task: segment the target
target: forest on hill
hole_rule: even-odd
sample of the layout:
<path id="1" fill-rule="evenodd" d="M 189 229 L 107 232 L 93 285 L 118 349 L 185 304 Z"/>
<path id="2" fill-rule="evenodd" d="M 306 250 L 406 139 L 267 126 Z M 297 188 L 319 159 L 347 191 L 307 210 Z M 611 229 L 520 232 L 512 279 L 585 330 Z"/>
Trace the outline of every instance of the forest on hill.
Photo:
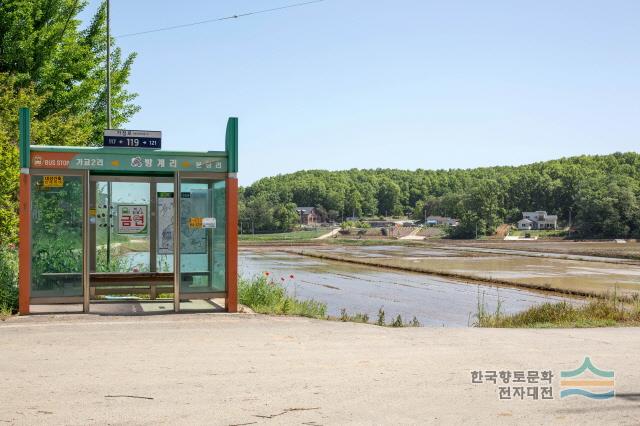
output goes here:
<path id="1" fill-rule="evenodd" d="M 292 228 L 299 222 L 295 206 L 316 206 L 328 219 L 339 221 L 347 217 L 410 216 L 418 220 L 428 214 L 456 217 L 461 221 L 451 237 L 466 238 L 475 236 L 476 226 L 479 235 L 491 235 L 500 223 L 514 223 L 522 218 L 522 211 L 546 210 L 550 214 L 557 214 L 560 226 L 571 226 L 579 238 L 640 237 L 640 154 L 632 152 L 592 156 L 579 156 L 518 166 L 504 166 L 442 170 L 355 169 L 340 171 L 310 170 L 264 178 L 241 190 L 240 220 L 257 231 L 284 231 Z"/>

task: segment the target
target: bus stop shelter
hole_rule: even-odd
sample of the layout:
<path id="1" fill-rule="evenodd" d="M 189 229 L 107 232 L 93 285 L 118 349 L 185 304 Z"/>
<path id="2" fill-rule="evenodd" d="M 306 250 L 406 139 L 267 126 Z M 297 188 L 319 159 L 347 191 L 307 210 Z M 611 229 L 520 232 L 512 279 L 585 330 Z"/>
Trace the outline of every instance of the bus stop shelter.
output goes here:
<path id="1" fill-rule="evenodd" d="M 19 312 L 28 315 L 34 305 L 81 304 L 83 312 L 90 313 L 92 303 L 140 301 L 163 301 L 172 303 L 175 312 L 186 306 L 212 307 L 230 312 L 237 311 L 238 133 L 238 118 L 228 118 L 224 151 L 184 152 L 137 148 L 39 146 L 30 144 L 30 111 L 25 108 L 20 110 L 20 149 Z"/>

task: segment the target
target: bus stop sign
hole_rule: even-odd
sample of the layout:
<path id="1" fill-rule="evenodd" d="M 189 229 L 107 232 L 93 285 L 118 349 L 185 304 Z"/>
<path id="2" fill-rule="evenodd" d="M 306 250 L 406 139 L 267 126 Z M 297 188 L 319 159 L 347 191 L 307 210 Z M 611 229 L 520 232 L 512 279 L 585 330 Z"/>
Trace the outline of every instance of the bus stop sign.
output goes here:
<path id="1" fill-rule="evenodd" d="M 124 130 L 112 129 L 106 129 L 104 132 L 104 139 L 103 147 L 141 148 L 160 149 L 161 147 L 161 131 Z"/>

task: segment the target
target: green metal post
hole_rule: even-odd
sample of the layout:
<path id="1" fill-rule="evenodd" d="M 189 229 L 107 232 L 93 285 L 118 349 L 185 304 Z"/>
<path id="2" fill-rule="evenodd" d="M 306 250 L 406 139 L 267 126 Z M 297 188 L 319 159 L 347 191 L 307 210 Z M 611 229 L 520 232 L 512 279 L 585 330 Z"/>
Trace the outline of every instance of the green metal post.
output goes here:
<path id="1" fill-rule="evenodd" d="M 30 158 L 30 112 L 28 108 L 21 108 L 19 111 L 19 143 L 20 165 L 19 208 L 19 271 L 18 275 L 19 279 L 19 311 L 21 315 L 29 314 L 30 308 L 31 262 L 31 202 L 30 198 L 31 178 L 29 174 Z"/>
<path id="2" fill-rule="evenodd" d="M 227 177 L 225 181 L 225 216 L 226 220 L 225 241 L 225 285 L 226 289 L 225 304 L 225 310 L 228 312 L 237 312 L 237 304 L 238 294 L 237 290 L 238 280 L 238 181 L 237 177 L 238 167 L 238 118 L 232 117 L 228 119 L 225 140 L 225 145 L 227 157 Z"/>
<path id="3" fill-rule="evenodd" d="M 30 165 L 30 112 L 29 108 L 20 108 L 19 113 L 19 143 L 20 165 L 21 169 L 28 169 Z"/>
<path id="4" fill-rule="evenodd" d="M 229 117 L 227 125 L 225 142 L 226 150 L 228 157 L 228 173 L 238 173 L 238 117 Z"/>

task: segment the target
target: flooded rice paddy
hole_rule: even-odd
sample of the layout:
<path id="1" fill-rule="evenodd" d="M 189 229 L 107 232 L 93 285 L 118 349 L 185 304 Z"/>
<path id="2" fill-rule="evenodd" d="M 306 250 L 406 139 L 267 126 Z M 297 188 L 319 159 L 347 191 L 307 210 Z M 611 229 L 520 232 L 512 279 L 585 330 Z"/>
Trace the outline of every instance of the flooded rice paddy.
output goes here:
<path id="1" fill-rule="evenodd" d="M 396 267 L 403 267 L 435 272 L 440 271 L 447 273 L 518 283 L 530 284 L 546 288 L 599 294 L 608 292 L 629 295 L 640 293 L 640 264 L 621 264 L 604 262 L 602 258 L 595 261 L 586 258 L 582 260 L 559 259 L 551 253 L 549 257 L 541 257 L 539 252 L 532 257 L 525 252 L 511 254 L 505 253 L 487 253 L 479 251 L 470 252 L 468 248 L 455 249 L 455 246 L 445 249 L 398 246 L 360 246 L 352 247 L 324 246 L 304 251 L 337 255 L 345 259 L 375 259 L 377 264 Z"/>
<path id="2" fill-rule="evenodd" d="M 623 243 L 617 243 L 613 241 L 552 241 L 548 240 L 528 241 L 482 241 L 472 240 L 470 241 L 456 241 L 450 244 L 460 248 L 465 247 L 477 247 L 487 249 L 500 249 L 525 251 L 530 253 L 533 252 L 552 253 L 570 255 L 602 256 L 619 259 L 631 259 L 640 260 L 640 244 L 636 241 L 631 241 Z"/>
<path id="3" fill-rule="evenodd" d="M 487 310 L 494 311 L 500 299 L 502 312 L 515 313 L 540 303 L 567 300 L 578 301 L 557 295 L 515 288 L 493 286 L 486 284 L 471 284 L 431 275 L 358 265 L 303 256 L 275 251 L 241 250 L 239 264 L 241 275 L 248 277 L 270 273 L 271 278 L 284 284 L 290 294 L 302 299 L 313 299 L 327 303 L 329 315 L 338 316 L 344 307 L 350 314 L 367 313 L 373 323 L 376 319 L 379 308 L 383 308 L 388 322 L 399 314 L 406 320 L 410 320 L 415 316 L 422 325 L 431 326 L 463 327 L 473 324 L 479 301 L 483 301 Z M 429 259 L 441 260 L 451 258 L 461 261 L 469 261 L 469 257 L 440 251 L 427 250 L 417 251 L 411 248 L 392 246 L 375 247 L 330 247 L 326 248 L 345 255 L 362 256 L 385 260 L 402 259 L 406 262 Z"/>

